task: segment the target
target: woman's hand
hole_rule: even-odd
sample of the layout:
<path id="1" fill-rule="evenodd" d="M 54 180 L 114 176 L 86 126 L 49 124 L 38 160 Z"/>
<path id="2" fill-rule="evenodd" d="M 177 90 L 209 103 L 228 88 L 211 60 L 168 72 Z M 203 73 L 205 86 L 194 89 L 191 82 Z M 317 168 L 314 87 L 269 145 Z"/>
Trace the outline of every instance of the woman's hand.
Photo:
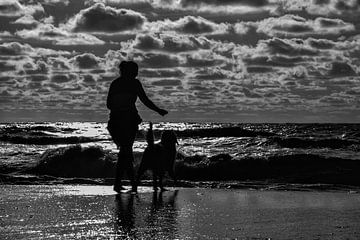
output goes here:
<path id="1" fill-rule="evenodd" d="M 161 116 L 165 116 L 167 113 L 168 115 L 168 111 L 167 111 L 163 109 L 159 109 L 158 112 Z"/>

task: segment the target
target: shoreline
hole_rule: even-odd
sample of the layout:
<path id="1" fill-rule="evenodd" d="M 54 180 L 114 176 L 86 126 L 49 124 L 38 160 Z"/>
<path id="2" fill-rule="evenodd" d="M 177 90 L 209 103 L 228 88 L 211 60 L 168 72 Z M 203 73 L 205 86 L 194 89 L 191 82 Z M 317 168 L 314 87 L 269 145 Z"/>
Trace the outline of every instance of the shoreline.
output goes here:
<path id="1" fill-rule="evenodd" d="M 200 181 L 180 180 L 179 179 L 175 187 L 171 180 L 164 179 L 164 187 L 196 188 L 215 189 L 254 190 L 265 191 L 289 191 L 312 192 L 329 192 L 352 193 L 360 193 L 360 186 L 337 184 L 313 183 L 315 184 L 303 183 L 290 183 L 268 180 L 258 180 L 236 181 L 238 180 L 230 181 Z M 45 185 L 49 186 L 66 185 L 93 186 L 113 186 L 114 178 L 101 179 L 85 178 L 62 178 L 50 176 L 46 176 L 30 175 L 26 174 L 22 175 L 0 174 L 0 186 L 5 185 L 20 185 L 25 186 L 30 185 Z M 140 187 L 152 187 L 152 180 L 145 179 L 141 181 Z M 130 185 L 130 180 L 123 180 L 124 185 Z"/>
<path id="2" fill-rule="evenodd" d="M 36 239 L 40 238 L 53 239 L 86 238 L 169 239 L 234 239 L 356 239 L 360 239 L 360 193 L 351 194 L 340 192 L 261 191 L 255 190 L 192 188 L 170 188 L 170 191 L 155 194 L 150 187 L 139 187 L 139 194 L 115 194 L 110 186 L 64 185 L 0 185 L 0 189 L 3 193 L 0 198 L 0 238 L 5 239 Z"/>

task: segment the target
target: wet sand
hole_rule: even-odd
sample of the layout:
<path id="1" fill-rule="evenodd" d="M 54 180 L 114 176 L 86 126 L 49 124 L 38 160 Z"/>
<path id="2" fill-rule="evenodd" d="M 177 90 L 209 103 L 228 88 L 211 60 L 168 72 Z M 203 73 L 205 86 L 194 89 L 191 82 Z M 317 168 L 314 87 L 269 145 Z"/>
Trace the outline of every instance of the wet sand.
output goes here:
<path id="1" fill-rule="evenodd" d="M 0 185 L 0 239 L 140 239 L 278 239 L 360 239 L 360 193 L 332 192 L 261 191 L 187 188 L 172 189 L 162 194 L 154 194 L 150 187 L 142 187 L 137 195 L 125 194 L 115 194 L 109 186 L 59 185 Z"/>

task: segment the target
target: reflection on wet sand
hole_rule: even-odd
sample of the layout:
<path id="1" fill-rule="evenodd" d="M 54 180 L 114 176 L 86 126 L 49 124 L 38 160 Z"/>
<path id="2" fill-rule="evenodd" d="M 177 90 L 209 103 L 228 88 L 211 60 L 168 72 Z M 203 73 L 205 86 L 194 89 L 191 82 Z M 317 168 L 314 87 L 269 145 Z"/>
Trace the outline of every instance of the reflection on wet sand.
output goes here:
<path id="1" fill-rule="evenodd" d="M 0 185 L 0 239 L 237 239 L 360 239 L 360 193 L 330 192 L 263 191 L 189 188 L 182 188 L 177 192 L 173 190 L 161 193 L 153 194 L 151 187 L 141 187 L 138 195 L 123 194 L 115 196 L 110 186 L 26 185 Z"/>
<path id="2" fill-rule="evenodd" d="M 142 195 L 124 194 L 118 194 L 115 198 L 115 216 L 114 227 L 115 235 L 125 237 L 132 239 L 140 238 L 153 239 L 151 238 L 163 239 L 175 239 L 177 235 L 177 223 L 178 211 L 176 203 L 176 199 L 178 194 L 178 190 L 171 192 L 153 192 L 152 195 L 151 202 L 148 202 L 150 198 Z"/>
<path id="3" fill-rule="evenodd" d="M 116 194 L 115 205 L 115 210 L 116 214 L 115 221 L 115 233 L 118 235 L 124 235 L 124 234 L 130 237 L 134 235 L 135 212 L 134 209 L 134 195 L 130 194 L 118 194 L 117 196 Z"/>

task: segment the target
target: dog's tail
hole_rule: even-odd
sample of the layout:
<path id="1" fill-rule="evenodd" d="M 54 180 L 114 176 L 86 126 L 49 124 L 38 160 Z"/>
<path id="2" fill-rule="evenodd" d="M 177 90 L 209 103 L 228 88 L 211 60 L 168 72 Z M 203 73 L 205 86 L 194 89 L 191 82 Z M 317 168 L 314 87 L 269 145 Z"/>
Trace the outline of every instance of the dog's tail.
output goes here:
<path id="1" fill-rule="evenodd" d="M 154 145 L 154 139 L 153 130 L 152 126 L 153 126 L 152 122 L 149 123 L 149 128 L 147 133 L 146 136 L 146 140 L 149 147 L 155 146 Z"/>

